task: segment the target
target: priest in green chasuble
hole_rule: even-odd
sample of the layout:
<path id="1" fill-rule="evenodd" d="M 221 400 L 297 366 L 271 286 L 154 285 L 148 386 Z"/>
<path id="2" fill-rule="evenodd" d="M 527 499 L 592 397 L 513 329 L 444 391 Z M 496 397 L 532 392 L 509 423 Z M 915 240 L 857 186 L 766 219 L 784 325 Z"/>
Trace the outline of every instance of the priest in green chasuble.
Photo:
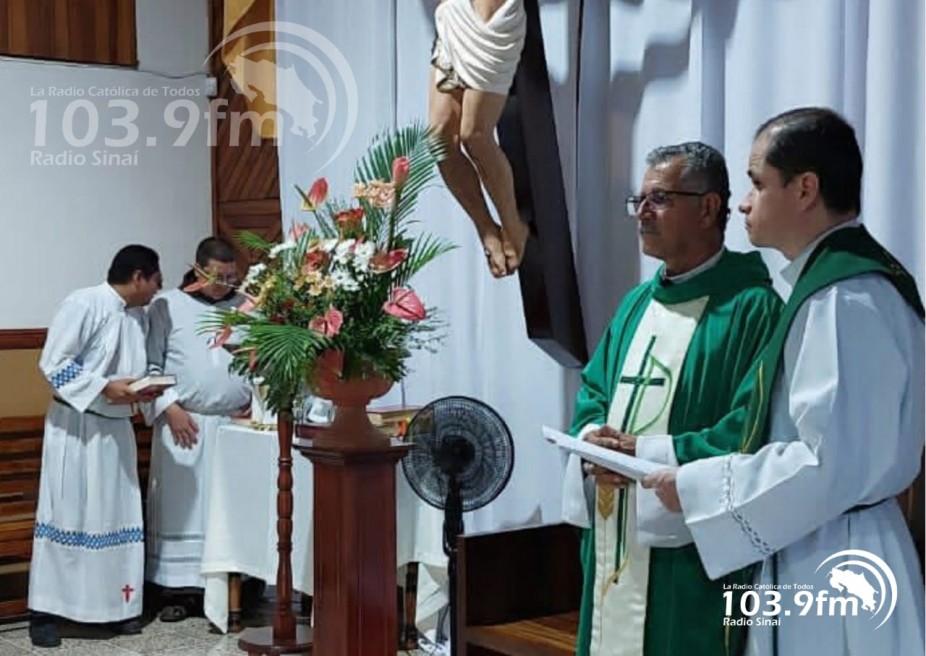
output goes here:
<path id="1" fill-rule="evenodd" d="M 772 337 L 754 369 L 756 383 L 748 405 L 743 452 L 685 463 L 650 474 L 641 482 L 665 504 L 665 516 L 684 521 L 708 575 L 721 581 L 727 574 L 753 565 L 756 590 L 778 594 L 780 604 L 763 604 L 758 612 L 774 621 L 756 622 L 749 630 L 746 656 L 921 654 L 926 643 L 922 565 L 896 496 L 917 480 L 924 450 L 924 307 L 914 278 L 867 230 L 861 222 L 863 155 L 852 125 L 828 108 L 804 107 L 787 111 L 762 124 L 755 135 L 747 169 L 752 185 L 740 205 L 751 243 L 780 251 L 790 261 L 781 273 L 791 290 Z M 810 613 L 794 590 L 810 590 L 817 600 L 831 598 Z M 838 576 L 848 573 L 854 577 L 848 586 L 840 585 Z M 907 217 L 895 219 L 903 227 Z"/>
<path id="2" fill-rule="evenodd" d="M 640 194 L 628 199 L 628 212 L 638 220 L 643 252 L 665 262 L 653 279 L 634 288 L 625 296 L 583 374 L 570 432 L 580 439 L 664 463 L 680 463 L 739 450 L 748 392 L 747 373 L 771 335 L 782 305 L 759 253 L 736 253 L 723 248 L 730 190 L 723 155 L 705 144 L 695 142 L 659 148 L 649 154 Z M 578 458 L 569 462 L 564 493 L 564 515 L 568 521 L 588 526 L 582 545 L 584 580 L 578 652 L 582 656 L 717 656 L 736 653 L 744 641 L 737 628 L 724 625 L 724 584 L 744 582 L 746 574 L 734 573 L 717 581 L 708 580 L 684 523 L 663 511 L 655 495 L 604 469 L 584 464 L 589 488 L 594 481 L 594 499 L 589 510 Z M 675 436 L 648 443 L 646 436 Z"/>

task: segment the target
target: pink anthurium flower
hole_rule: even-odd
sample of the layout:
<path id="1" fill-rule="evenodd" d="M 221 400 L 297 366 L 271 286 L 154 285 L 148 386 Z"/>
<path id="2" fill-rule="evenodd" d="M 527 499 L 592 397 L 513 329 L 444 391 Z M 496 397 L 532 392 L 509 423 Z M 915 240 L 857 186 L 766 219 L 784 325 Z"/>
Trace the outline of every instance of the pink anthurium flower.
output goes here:
<path id="1" fill-rule="evenodd" d="M 410 162 L 408 158 L 404 156 L 401 156 L 394 159 L 392 166 L 392 181 L 397 188 L 401 188 L 408 179 L 410 171 Z"/>
<path id="2" fill-rule="evenodd" d="M 370 260 L 370 269 L 375 273 L 386 273 L 398 267 L 408 256 L 408 249 L 400 248 L 388 252 L 382 251 L 373 255 Z"/>
<path id="3" fill-rule="evenodd" d="M 364 214 L 363 208 L 355 208 L 338 212 L 333 217 L 336 224 L 342 232 L 347 232 L 355 230 L 361 227 Z"/>
<path id="4" fill-rule="evenodd" d="M 221 332 L 219 333 L 210 347 L 211 348 L 219 348 L 223 346 L 230 338 L 232 334 L 232 326 L 225 326 Z"/>
<path id="5" fill-rule="evenodd" d="M 309 328 L 327 337 L 332 337 L 338 334 L 343 323 L 343 314 L 333 306 L 329 306 L 328 310 L 322 316 L 313 318 L 309 324 Z"/>
<path id="6" fill-rule="evenodd" d="M 411 289 L 405 288 L 393 288 L 390 299 L 384 304 L 383 309 L 386 313 L 401 319 L 411 321 L 418 321 L 423 320 L 426 316 L 426 310 L 421 301 Z"/>
<path id="7" fill-rule="evenodd" d="M 307 251 L 305 255 L 305 264 L 303 268 L 303 273 L 306 274 L 312 271 L 320 270 L 324 268 L 330 259 L 330 254 L 318 248 Z"/>
<path id="8" fill-rule="evenodd" d="M 199 291 L 211 283 L 207 280 L 200 279 L 183 287 L 183 292 L 193 293 Z"/>
<path id="9" fill-rule="evenodd" d="M 326 178 L 319 178 L 313 184 L 307 194 L 300 192 L 303 197 L 302 209 L 306 211 L 314 211 L 324 203 L 328 194 L 328 184 Z"/>
<path id="10" fill-rule="evenodd" d="M 291 241 L 297 241 L 309 230 L 309 226 L 305 223 L 297 222 L 293 224 L 290 230 L 290 237 Z"/>

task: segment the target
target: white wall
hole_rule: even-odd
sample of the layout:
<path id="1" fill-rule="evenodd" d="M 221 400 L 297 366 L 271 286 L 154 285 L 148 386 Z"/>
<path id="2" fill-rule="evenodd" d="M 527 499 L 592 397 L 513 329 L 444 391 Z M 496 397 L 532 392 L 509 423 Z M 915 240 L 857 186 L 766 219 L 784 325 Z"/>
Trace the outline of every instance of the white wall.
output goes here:
<path id="1" fill-rule="evenodd" d="M 136 0 L 139 71 L 125 68 L 75 65 L 0 57 L 0 268 L 0 329 L 47 326 L 59 301 L 71 290 L 103 281 L 114 252 L 127 243 L 141 243 L 159 251 L 166 285 L 176 285 L 189 263 L 198 240 L 211 233 L 211 180 L 203 67 L 208 48 L 208 13 L 206 0 Z M 184 145 L 176 144 L 184 129 L 169 126 L 164 113 L 180 92 L 188 94 L 198 125 Z M 84 145 L 67 140 L 63 126 L 69 104 L 73 113 L 73 134 L 79 139 L 88 132 L 88 116 L 95 113 L 99 119 L 97 138 Z M 120 103 L 136 104 L 138 137 L 125 139 L 126 145 L 107 145 L 103 140 L 126 138 L 126 130 L 117 125 L 127 112 Z M 47 113 L 45 147 L 37 147 L 37 126 L 42 122 L 32 103 L 46 101 Z M 130 156 L 130 166 L 96 165 L 95 152 Z M 38 158 L 56 155 L 63 164 L 39 165 Z M 185 124 L 186 110 L 176 106 L 178 123 Z M 53 92 L 84 95 L 51 96 Z M 103 88 L 113 95 L 98 95 Z"/>

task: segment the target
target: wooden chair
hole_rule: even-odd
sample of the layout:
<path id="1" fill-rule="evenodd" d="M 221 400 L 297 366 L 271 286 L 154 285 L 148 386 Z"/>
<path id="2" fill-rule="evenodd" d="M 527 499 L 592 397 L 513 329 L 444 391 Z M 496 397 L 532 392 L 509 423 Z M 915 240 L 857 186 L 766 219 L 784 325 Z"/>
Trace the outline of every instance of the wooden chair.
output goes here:
<path id="1" fill-rule="evenodd" d="M 573 656 L 575 651 L 582 583 L 579 529 L 565 524 L 557 524 L 502 532 L 465 535 L 458 540 L 457 645 L 459 656 Z"/>

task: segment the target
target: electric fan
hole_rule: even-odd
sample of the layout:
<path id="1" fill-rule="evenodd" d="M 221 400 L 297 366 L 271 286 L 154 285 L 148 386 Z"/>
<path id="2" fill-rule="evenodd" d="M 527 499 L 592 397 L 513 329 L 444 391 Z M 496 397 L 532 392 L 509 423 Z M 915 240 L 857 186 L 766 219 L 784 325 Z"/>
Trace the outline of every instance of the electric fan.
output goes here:
<path id="1" fill-rule="evenodd" d="M 418 411 L 409 426 L 405 440 L 414 447 L 402 461 L 403 471 L 412 489 L 428 504 L 444 511 L 443 548 L 448 558 L 448 571 L 450 606 L 450 629 L 451 655 L 456 653 L 457 618 L 456 613 L 456 540 L 463 532 L 463 513 L 480 508 L 491 502 L 504 488 L 510 478 L 514 462 L 514 447 L 510 432 L 506 424 L 492 408 L 478 400 L 461 396 L 449 396 L 434 401 Z"/>

